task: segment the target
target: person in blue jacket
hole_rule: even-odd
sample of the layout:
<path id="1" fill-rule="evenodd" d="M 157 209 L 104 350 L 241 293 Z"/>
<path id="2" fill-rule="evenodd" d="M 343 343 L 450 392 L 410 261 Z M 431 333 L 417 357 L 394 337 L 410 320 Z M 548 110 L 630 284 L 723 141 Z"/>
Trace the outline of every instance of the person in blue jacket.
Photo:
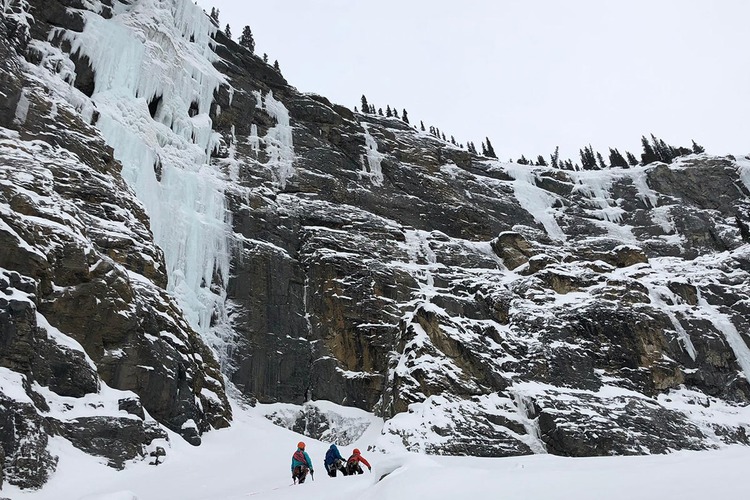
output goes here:
<path id="1" fill-rule="evenodd" d="M 335 444 L 331 444 L 331 445 L 325 456 L 324 463 L 326 469 L 330 477 L 335 477 L 338 470 L 344 475 L 347 475 L 347 473 L 344 460 Z"/>
<path id="2" fill-rule="evenodd" d="M 293 455 L 291 466 L 292 476 L 294 483 L 302 484 L 305 481 L 308 469 L 312 476 L 315 473 L 309 456 L 305 451 L 305 442 L 299 442 L 297 449 Z"/>

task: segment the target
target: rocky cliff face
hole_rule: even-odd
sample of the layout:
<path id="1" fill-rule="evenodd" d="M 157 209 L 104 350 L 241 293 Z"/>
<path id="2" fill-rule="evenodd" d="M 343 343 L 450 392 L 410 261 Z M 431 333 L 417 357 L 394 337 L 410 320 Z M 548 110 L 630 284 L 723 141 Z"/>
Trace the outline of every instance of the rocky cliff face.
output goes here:
<path id="1" fill-rule="evenodd" d="M 410 449 L 439 453 L 465 453 L 492 456 L 546 451 L 566 455 L 632 454 L 712 447 L 721 442 L 747 442 L 750 363 L 748 312 L 748 217 L 750 185 L 747 159 L 688 156 L 671 165 L 657 164 L 622 170 L 575 172 L 507 164 L 472 155 L 395 119 L 353 113 L 318 96 L 297 93 L 280 75 L 218 33 L 218 65 L 234 90 L 219 89 L 216 125 L 224 141 L 214 164 L 227 170 L 233 182 L 228 192 L 237 247 L 228 292 L 238 344 L 231 357 L 230 379 L 247 394 L 266 402 L 324 399 L 377 412 L 388 420 L 386 432 Z M 727 411 L 733 416 L 723 423 L 711 417 Z"/>
<path id="2" fill-rule="evenodd" d="M 700 155 L 624 170 L 573 172 L 503 163 L 469 153 L 394 119 L 354 113 L 319 96 L 300 93 L 270 66 L 224 37 L 191 2 L 179 0 L 101 1 L 29 0 L 5 6 L 0 35 L 0 375 L 1 460 L 6 481 L 37 487 L 56 464 L 47 447 L 48 435 L 62 435 L 87 452 L 105 455 L 115 467 L 146 452 L 163 434 L 159 423 L 198 444 L 200 432 L 229 423 L 230 415 L 219 366 L 239 391 L 264 403 L 326 400 L 371 411 L 387 419 L 382 444 L 429 452 L 491 456 L 547 452 L 565 455 L 638 454 L 713 447 L 723 443 L 748 443 L 750 388 L 750 159 Z M 295 429 L 328 428 L 317 411 L 294 419 Z M 93 448 L 84 436 L 108 436 Z"/>
<path id="3" fill-rule="evenodd" d="M 95 127 L 86 121 L 76 103 L 60 99 L 58 82 L 47 72 L 66 68 L 62 51 L 57 61 L 40 51 L 40 40 L 30 38 L 25 13 L 34 15 L 33 33 L 44 39 L 52 27 L 74 29 L 82 27 L 80 16 L 49 17 L 66 10 L 55 2 L 12 3 L 0 22 L 0 80 L 3 86 L 0 101 L 0 340 L 0 440 L 5 455 L 1 463 L 7 481 L 25 487 L 40 487 L 57 462 L 47 449 L 48 435 L 61 435 L 86 452 L 106 457 L 111 465 L 122 468 L 125 461 L 141 457 L 159 440 L 167 437 L 160 423 L 197 445 L 206 429 L 227 426 L 231 415 L 216 357 L 187 322 L 172 298 L 166 293 L 167 275 L 162 251 L 155 245 L 145 209 L 122 178 L 120 164 Z"/>

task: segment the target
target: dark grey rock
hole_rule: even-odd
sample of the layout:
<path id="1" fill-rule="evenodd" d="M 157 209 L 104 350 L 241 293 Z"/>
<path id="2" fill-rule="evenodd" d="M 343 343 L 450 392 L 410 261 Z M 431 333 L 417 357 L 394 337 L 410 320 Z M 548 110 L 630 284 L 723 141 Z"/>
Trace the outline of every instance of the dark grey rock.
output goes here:
<path id="1" fill-rule="evenodd" d="M 127 461 L 145 456 L 145 446 L 150 444 L 156 438 L 166 439 L 166 434 L 157 427 L 145 425 L 141 419 L 110 417 L 83 417 L 67 422 L 54 423 L 55 430 L 72 443 L 78 448 L 90 454 L 106 458 L 109 465 L 118 469 L 122 469 Z"/>
<path id="2" fill-rule="evenodd" d="M 680 449 L 697 450 L 707 449 L 702 432 L 681 413 L 669 410 L 646 400 L 622 397 L 611 400 L 601 400 L 586 394 L 580 394 L 573 405 L 562 403 L 553 397 L 536 400 L 541 437 L 550 453 L 569 456 L 637 455 L 669 452 L 675 445 Z M 596 426 L 588 425 L 585 420 L 596 419 Z"/>
<path id="3" fill-rule="evenodd" d="M 3 474 L 7 483 L 26 489 L 39 489 L 45 484 L 52 473 L 56 470 L 58 458 L 50 454 L 47 449 L 49 431 L 43 418 L 38 414 L 37 410 L 32 404 L 15 401 L 0 393 L 0 448 L 4 450 Z"/>

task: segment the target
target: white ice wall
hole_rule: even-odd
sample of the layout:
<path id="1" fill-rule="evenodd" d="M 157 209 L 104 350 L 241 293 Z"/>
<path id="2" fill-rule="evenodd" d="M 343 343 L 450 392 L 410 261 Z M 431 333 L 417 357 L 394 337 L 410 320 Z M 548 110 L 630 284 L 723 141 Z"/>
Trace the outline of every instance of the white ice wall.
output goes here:
<path id="1" fill-rule="evenodd" d="M 175 295 L 192 327 L 210 337 L 212 315 L 224 316 L 225 288 L 229 274 L 229 239 L 231 223 L 225 201 L 223 176 L 209 165 L 210 155 L 217 141 L 209 114 L 214 93 L 225 79 L 212 65 L 216 57 L 211 48 L 212 36 L 216 29 L 200 7 L 187 0 L 139 0 L 131 5 L 117 4 L 112 19 L 105 19 L 92 12 L 85 12 L 86 24 L 83 33 L 65 32 L 74 51 L 88 57 L 95 72 L 95 89 L 92 98 L 100 115 L 96 124 L 123 167 L 123 175 L 147 209 L 156 243 L 164 250 L 170 291 Z M 153 119 L 148 106 L 149 102 L 160 96 L 161 100 Z M 216 276 L 221 287 L 209 288 Z M 190 117 L 191 104 L 198 114 Z"/>

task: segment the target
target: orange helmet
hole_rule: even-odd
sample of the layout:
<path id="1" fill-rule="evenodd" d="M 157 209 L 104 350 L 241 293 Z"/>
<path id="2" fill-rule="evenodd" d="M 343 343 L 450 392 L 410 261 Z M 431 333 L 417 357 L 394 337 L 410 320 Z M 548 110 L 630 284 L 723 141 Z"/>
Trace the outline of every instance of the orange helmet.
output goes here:
<path id="1" fill-rule="evenodd" d="M 299 442 L 297 446 L 299 447 L 297 448 L 304 450 L 305 448 L 305 443 L 303 442 Z"/>
<path id="2" fill-rule="evenodd" d="M 358 455 L 360 454 L 360 450 L 356 448 L 353 450 L 353 454 Z"/>

